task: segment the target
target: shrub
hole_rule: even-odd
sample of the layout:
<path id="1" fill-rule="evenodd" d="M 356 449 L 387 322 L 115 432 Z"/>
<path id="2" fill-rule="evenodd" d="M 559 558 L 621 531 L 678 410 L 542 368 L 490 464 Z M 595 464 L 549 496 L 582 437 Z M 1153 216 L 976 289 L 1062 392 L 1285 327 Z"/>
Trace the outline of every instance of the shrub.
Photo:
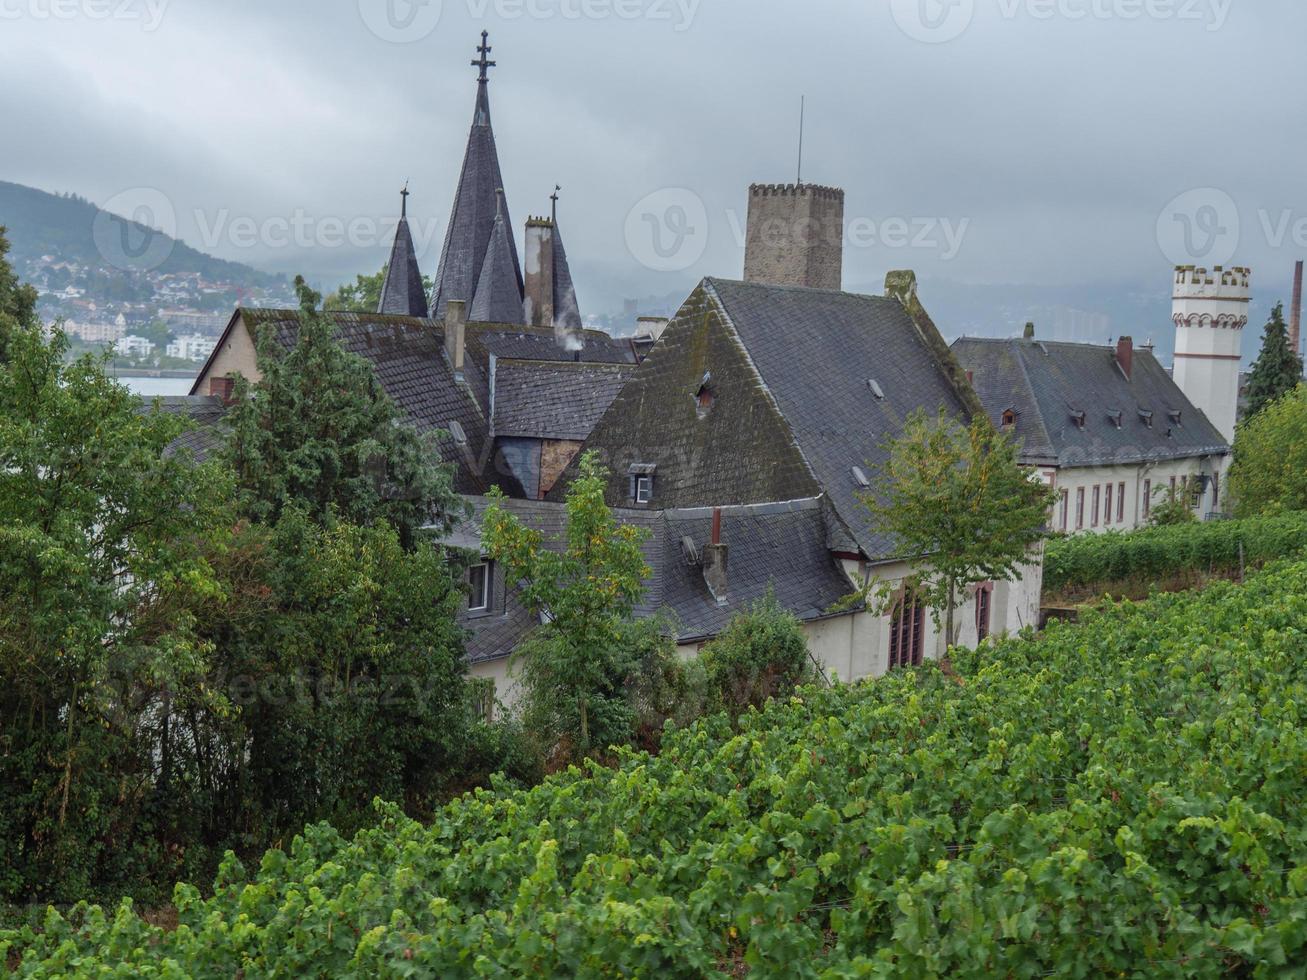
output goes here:
<path id="1" fill-rule="evenodd" d="M 1050 541 L 1045 551 L 1044 586 L 1047 592 L 1075 592 L 1127 582 L 1152 581 L 1188 572 L 1227 573 L 1240 569 L 1241 558 L 1245 566 L 1256 566 L 1277 558 L 1299 555 L 1307 549 L 1307 513 L 1295 513 L 1272 517 L 1153 527 L 1138 530 L 1057 538 Z"/>
<path id="2" fill-rule="evenodd" d="M 705 646 L 700 656 L 705 708 L 709 710 L 725 710 L 734 718 L 750 707 L 760 707 L 770 698 L 788 695 L 797 687 L 816 679 L 817 674 L 800 621 L 780 605 L 770 591 L 745 611 L 736 615 L 719 635 Z"/>

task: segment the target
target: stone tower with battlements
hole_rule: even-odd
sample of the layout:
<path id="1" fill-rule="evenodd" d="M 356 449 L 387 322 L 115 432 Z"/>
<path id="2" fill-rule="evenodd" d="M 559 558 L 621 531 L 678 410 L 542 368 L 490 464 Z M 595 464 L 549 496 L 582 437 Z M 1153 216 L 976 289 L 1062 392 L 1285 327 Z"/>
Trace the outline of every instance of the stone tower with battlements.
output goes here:
<path id="1" fill-rule="evenodd" d="M 1224 268 L 1218 265 L 1210 269 L 1192 266 L 1176 267 L 1173 294 L 1173 318 L 1176 330 L 1174 380 L 1193 404 L 1201 410 L 1228 441 L 1233 442 L 1237 418 L 1243 333 L 1249 318 L 1251 270 L 1243 267 Z"/>
<path id="2" fill-rule="evenodd" d="M 844 192 L 840 189 L 807 184 L 755 184 L 750 187 L 744 277 L 746 281 L 837 290 L 842 289 L 842 263 Z"/>

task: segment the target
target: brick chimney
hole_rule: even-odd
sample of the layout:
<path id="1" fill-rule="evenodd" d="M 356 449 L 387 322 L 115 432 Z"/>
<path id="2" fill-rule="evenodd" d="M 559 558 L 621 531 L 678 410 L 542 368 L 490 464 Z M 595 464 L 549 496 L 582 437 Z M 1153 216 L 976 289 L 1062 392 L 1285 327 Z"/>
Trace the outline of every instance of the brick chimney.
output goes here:
<path id="1" fill-rule="evenodd" d="M 746 239 L 744 278 L 750 282 L 837 290 L 842 288 L 842 269 L 844 190 L 801 183 L 787 185 L 757 184 L 750 186 Z"/>
<path id="2" fill-rule="evenodd" d="M 551 219 L 543 217 L 530 217 L 526 225 L 525 250 L 525 293 L 524 306 L 525 320 L 528 325 L 552 327 L 554 322 L 553 269 L 554 250 L 553 245 L 554 224 Z"/>
<path id="3" fill-rule="evenodd" d="M 711 541 L 704 549 L 702 557 L 703 573 L 707 586 L 719 606 L 724 606 L 727 602 L 727 568 L 728 548 L 721 540 L 721 509 L 716 507 L 713 511 Z"/>
<path id="4" fill-rule="evenodd" d="M 451 300 L 447 302 L 444 325 L 445 348 L 451 364 L 456 381 L 462 381 L 465 356 L 466 302 L 461 300 Z"/>
<path id="5" fill-rule="evenodd" d="M 1131 336 L 1123 336 L 1117 341 L 1116 354 L 1116 360 L 1122 372 L 1128 380 L 1132 378 L 1133 358 L 1133 342 Z"/>
<path id="6" fill-rule="evenodd" d="M 1300 260 L 1296 263 L 1295 270 L 1289 330 L 1289 337 L 1291 348 L 1296 356 L 1301 356 L 1301 318 L 1302 314 L 1304 262 Z"/>

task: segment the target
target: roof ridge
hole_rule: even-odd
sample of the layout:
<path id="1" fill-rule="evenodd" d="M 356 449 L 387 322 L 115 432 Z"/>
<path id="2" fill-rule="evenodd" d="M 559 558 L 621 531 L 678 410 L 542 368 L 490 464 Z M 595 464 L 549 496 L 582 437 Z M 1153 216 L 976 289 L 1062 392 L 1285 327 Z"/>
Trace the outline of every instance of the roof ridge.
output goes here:
<path id="1" fill-rule="evenodd" d="M 894 301 L 893 297 L 889 297 L 882 294 L 855 292 L 843 289 L 833 289 L 768 283 L 739 279 L 730 279 L 722 277 L 705 277 L 704 282 L 719 283 L 742 286 L 758 289 L 813 294 L 841 295 L 861 299 L 867 299 L 881 301 Z"/>

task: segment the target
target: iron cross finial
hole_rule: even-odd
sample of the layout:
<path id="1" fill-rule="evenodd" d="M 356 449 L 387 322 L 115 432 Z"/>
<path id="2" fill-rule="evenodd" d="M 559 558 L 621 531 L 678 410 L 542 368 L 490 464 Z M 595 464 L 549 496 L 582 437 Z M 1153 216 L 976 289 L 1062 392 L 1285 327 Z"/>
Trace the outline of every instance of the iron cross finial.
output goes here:
<path id="1" fill-rule="evenodd" d="M 401 192 L 402 203 L 401 208 L 401 217 L 406 217 L 406 210 L 407 198 L 409 195 L 408 182 L 407 180 Z"/>
<path id="2" fill-rule="evenodd" d="M 559 195 L 558 192 L 561 191 L 561 185 L 556 185 L 553 194 L 550 195 L 551 205 L 551 220 L 556 224 L 557 210 L 557 203 L 559 199 Z"/>
<path id="3" fill-rule="evenodd" d="M 496 66 L 496 62 L 487 58 L 493 48 L 488 45 L 488 30 L 483 30 L 481 35 L 482 39 L 482 44 L 477 48 L 480 58 L 471 62 L 471 66 L 479 68 L 479 81 L 484 82 L 488 81 L 488 76 L 487 72 L 488 68 Z"/>

